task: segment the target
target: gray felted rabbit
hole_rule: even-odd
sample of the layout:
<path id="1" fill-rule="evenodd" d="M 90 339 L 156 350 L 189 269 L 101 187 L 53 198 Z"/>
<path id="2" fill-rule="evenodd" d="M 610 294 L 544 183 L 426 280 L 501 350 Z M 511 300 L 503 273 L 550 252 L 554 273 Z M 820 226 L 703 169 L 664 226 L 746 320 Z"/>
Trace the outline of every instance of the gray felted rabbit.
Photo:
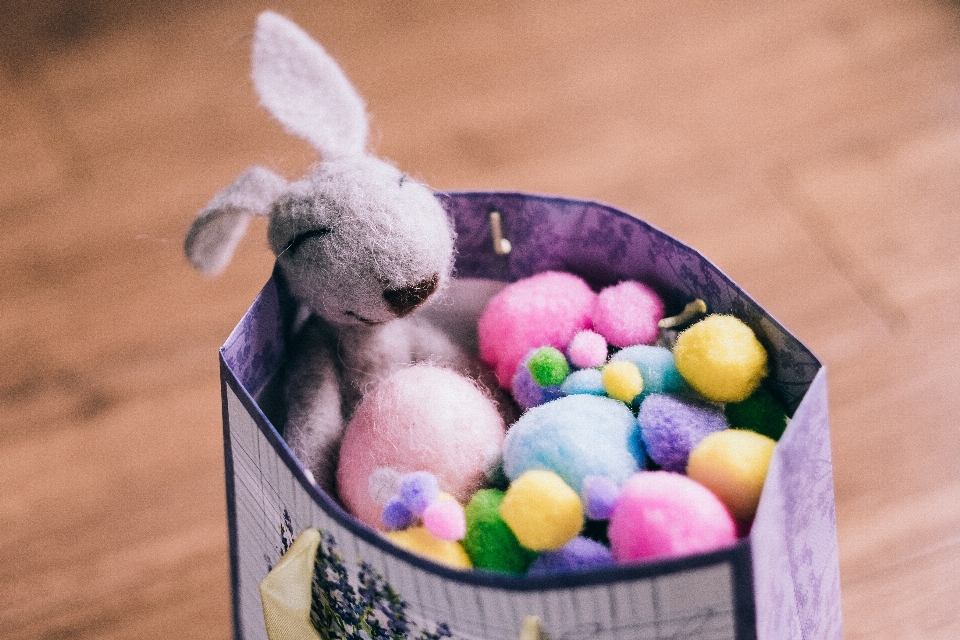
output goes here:
<path id="1" fill-rule="evenodd" d="M 287 410 L 285 437 L 293 451 L 326 489 L 332 484 L 333 459 L 347 419 L 367 386 L 407 363 L 426 360 L 448 364 L 461 371 L 472 371 L 474 361 L 437 329 L 410 313 L 445 286 L 452 270 L 454 233 L 445 211 L 430 190 L 386 162 L 365 153 L 368 125 L 363 102 L 332 58 L 300 28 L 281 16 L 267 11 L 259 16 L 253 47 L 253 80 L 264 107 L 290 132 L 310 142 L 323 158 L 306 177 L 291 183 L 261 166 L 248 169 L 199 213 L 186 238 L 185 252 L 195 267 L 206 274 L 217 274 L 226 266 L 251 216 L 269 216 L 268 240 L 290 292 L 310 314 L 291 348 L 284 393 Z"/>

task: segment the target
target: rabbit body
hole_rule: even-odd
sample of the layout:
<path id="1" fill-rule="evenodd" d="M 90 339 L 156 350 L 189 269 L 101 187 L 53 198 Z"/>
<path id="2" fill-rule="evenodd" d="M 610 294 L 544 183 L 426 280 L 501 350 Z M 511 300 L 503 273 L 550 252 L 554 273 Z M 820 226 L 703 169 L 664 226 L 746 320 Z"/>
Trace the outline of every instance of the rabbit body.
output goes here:
<path id="1" fill-rule="evenodd" d="M 430 190 L 389 163 L 366 153 L 367 119 L 363 103 L 332 58 L 302 30 L 284 17 L 267 11 L 259 16 L 253 50 L 253 79 L 263 105 L 291 132 L 309 141 L 323 158 L 307 176 L 291 183 L 263 167 L 250 168 L 201 210 L 186 237 L 185 252 L 197 270 L 216 275 L 227 265 L 252 216 L 268 216 L 268 241 L 287 286 L 308 317 L 290 347 L 284 390 L 287 417 L 283 432 L 289 446 L 322 487 L 331 489 L 336 454 L 345 424 L 366 388 L 402 366 L 423 360 L 447 365 L 467 374 L 478 374 L 476 362 L 435 327 L 411 313 L 445 287 L 452 271 L 455 235 L 446 212 Z"/>

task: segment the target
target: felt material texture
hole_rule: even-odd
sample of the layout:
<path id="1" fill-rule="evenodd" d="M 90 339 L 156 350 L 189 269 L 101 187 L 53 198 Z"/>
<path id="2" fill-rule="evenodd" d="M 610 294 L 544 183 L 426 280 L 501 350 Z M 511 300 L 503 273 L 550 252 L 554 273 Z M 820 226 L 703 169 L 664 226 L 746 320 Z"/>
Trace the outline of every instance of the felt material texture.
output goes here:
<path id="1" fill-rule="evenodd" d="M 580 277 L 569 273 L 547 271 L 512 283 L 491 299 L 478 321 L 478 339 L 481 358 L 493 367 L 500 385 L 508 389 L 518 365 L 531 349 L 549 345 L 563 351 L 576 333 L 591 326 L 590 316 L 596 295 Z"/>
<path id="2" fill-rule="evenodd" d="M 725 405 L 725 414 L 732 428 L 750 430 L 764 435 L 774 440 L 779 440 L 786 428 L 788 419 L 781 403 L 768 391 L 761 387 L 748 398 L 738 403 L 729 403 Z"/>
<path id="3" fill-rule="evenodd" d="M 607 394 L 603 384 L 602 375 L 600 371 L 596 369 L 582 369 L 571 373 L 564 381 L 560 388 L 564 395 L 588 394 L 601 396 Z"/>
<path id="4" fill-rule="evenodd" d="M 616 482 L 605 476 L 586 476 L 583 481 L 581 491 L 583 497 L 585 512 L 588 518 L 595 520 L 609 520 L 618 499 L 620 490 Z"/>
<path id="5" fill-rule="evenodd" d="M 638 403 L 652 393 L 680 394 L 688 387 L 676 367 L 673 355 L 669 349 L 660 346 L 640 345 L 633 345 L 620 350 L 610 358 L 610 363 L 625 361 L 633 363 L 639 370 L 645 387 L 634 403 Z"/>
<path id="6" fill-rule="evenodd" d="M 504 471 L 513 482 L 530 469 L 547 469 L 556 473 L 575 490 L 580 492 L 584 477 L 592 475 L 604 475 L 619 483 L 644 466 L 646 458 L 637 423 L 632 413 L 622 402 L 609 398 L 590 395 L 570 395 L 528 410 L 510 429 L 504 442 Z"/>
<path id="7" fill-rule="evenodd" d="M 452 366 L 465 373 L 479 374 L 479 368 L 465 352 L 424 321 L 410 315 L 432 297 L 443 294 L 452 269 L 454 232 L 444 209 L 428 187 L 412 179 L 387 162 L 365 153 L 369 125 L 362 100 L 332 58 L 300 28 L 277 13 L 265 12 L 258 19 L 252 55 L 254 85 L 264 106 L 287 130 L 312 144 L 322 159 L 308 175 L 291 183 L 258 166 L 243 174 L 202 209 L 188 234 L 184 249 L 194 266 L 209 274 L 224 269 L 252 214 L 270 216 L 267 233 L 282 279 L 308 319 L 284 370 L 286 419 L 282 432 L 296 455 L 324 489 L 332 491 L 336 452 L 345 426 L 363 392 L 400 367 L 427 360 Z"/>
<path id="8" fill-rule="evenodd" d="M 707 435 L 691 452 L 687 467 L 687 475 L 707 487 L 722 501 L 737 520 L 744 522 L 750 522 L 755 515 L 776 442 L 768 437 L 748 430 L 728 429 Z"/>
<path id="9" fill-rule="evenodd" d="M 276 13 L 265 11 L 259 15 L 252 50 L 252 77 L 262 103 L 284 126 L 289 132 L 308 141 L 328 160 L 364 153 L 368 131 L 368 124 L 363 101 L 337 64 L 320 45 L 294 23 Z"/>
<path id="10" fill-rule="evenodd" d="M 557 386 L 563 382 L 569 373 L 569 365 L 563 353 L 555 348 L 547 346 L 537 349 L 526 362 L 526 366 L 529 370 L 534 381 L 542 387 Z"/>
<path id="11" fill-rule="evenodd" d="M 378 495 L 371 495 L 370 478 L 378 469 L 389 468 L 404 474 L 416 471 L 428 471 L 436 477 L 440 489 L 464 502 L 483 484 L 485 471 L 497 460 L 504 436 L 505 424 L 489 397 L 475 382 L 448 369 L 420 363 L 401 369 L 366 393 L 348 425 L 341 447 L 337 476 L 338 492 L 348 510 L 359 519 L 371 527 L 380 528 L 382 511 L 389 496 L 381 503 Z"/>
<path id="12" fill-rule="evenodd" d="M 648 456 L 665 470 L 684 473 L 690 453 L 704 437 L 711 433 L 728 428 L 726 420 L 721 410 L 711 405 L 699 404 L 662 394 L 655 394 L 647 397 L 640 405 L 637 418 Z"/>
<path id="13" fill-rule="evenodd" d="M 710 551 L 736 542 L 736 524 L 723 503 L 708 489 L 684 475 L 666 471 L 649 471 L 636 474 L 624 483 L 621 494 L 610 520 L 608 531 L 613 556 L 619 563 L 668 556 L 676 556 Z"/>
<path id="14" fill-rule="evenodd" d="M 664 316 L 664 304 L 655 291 L 645 284 L 635 281 L 626 281 L 602 290 L 598 295 L 591 317 L 594 331 L 600 334 L 613 346 L 622 347 L 639 344 L 652 344 L 657 338 L 659 332 L 658 323 Z"/>
<path id="15" fill-rule="evenodd" d="M 601 377 L 604 388 L 608 396 L 630 405 L 636 397 L 640 395 L 643 390 L 644 382 L 638 367 L 629 361 L 616 361 L 608 364 L 602 369 Z"/>
<path id="16" fill-rule="evenodd" d="M 495 571 L 510 573 L 523 573 L 536 557 L 536 553 L 523 547 L 500 515 L 500 507 L 506 492 L 496 489 L 483 489 L 475 493 L 465 508 L 465 516 L 467 531 L 462 543 L 475 567 Z"/>
<path id="17" fill-rule="evenodd" d="M 500 515 L 516 536 L 521 545 L 535 551 L 559 549 L 579 533 L 584 523 L 582 502 L 576 492 L 555 473 L 541 469 L 534 469 L 525 472 L 513 481 L 507 490 L 500 506 Z"/>
<path id="18" fill-rule="evenodd" d="M 673 349 L 676 365 L 682 376 L 693 388 L 707 399 L 717 402 L 740 402 L 754 392 L 767 372 L 767 353 L 749 327 L 735 316 L 717 314 L 710 316 L 692 325 L 679 334 Z"/>
<path id="19" fill-rule="evenodd" d="M 465 514 L 462 506 L 450 494 L 443 494 L 436 500 L 426 507 L 422 515 L 424 526 L 431 534 L 442 540 L 456 541 L 461 539 L 465 536 L 466 530 Z"/>
<path id="20" fill-rule="evenodd" d="M 567 348 L 567 355 L 571 364 L 580 369 L 595 367 L 599 367 L 606 362 L 608 354 L 608 345 L 605 338 L 592 330 L 585 330 L 577 333 L 570 342 Z"/>

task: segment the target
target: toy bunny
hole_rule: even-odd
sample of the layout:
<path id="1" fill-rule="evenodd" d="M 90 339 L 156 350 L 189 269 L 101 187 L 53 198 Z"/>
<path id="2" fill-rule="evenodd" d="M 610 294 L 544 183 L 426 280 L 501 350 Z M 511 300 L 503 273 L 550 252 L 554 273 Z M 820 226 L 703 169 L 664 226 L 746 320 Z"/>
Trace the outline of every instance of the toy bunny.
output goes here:
<path id="1" fill-rule="evenodd" d="M 312 143 L 323 159 L 304 178 L 290 183 L 262 166 L 248 169 L 199 213 L 186 238 L 185 251 L 193 266 L 208 275 L 223 271 L 252 216 L 269 216 L 268 240 L 289 290 L 309 316 L 291 347 L 284 392 L 287 416 L 283 434 L 292 450 L 323 488 L 331 488 L 336 451 L 346 422 L 366 387 L 407 363 L 427 360 L 447 364 L 463 372 L 472 371 L 473 360 L 436 328 L 410 314 L 447 284 L 452 269 L 454 233 L 445 211 L 430 190 L 385 161 L 365 153 L 368 124 L 362 100 L 332 58 L 299 27 L 278 14 L 266 12 L 259 15 L 253 47 L 253 80 L 263 105 L 290 132 Z"/>

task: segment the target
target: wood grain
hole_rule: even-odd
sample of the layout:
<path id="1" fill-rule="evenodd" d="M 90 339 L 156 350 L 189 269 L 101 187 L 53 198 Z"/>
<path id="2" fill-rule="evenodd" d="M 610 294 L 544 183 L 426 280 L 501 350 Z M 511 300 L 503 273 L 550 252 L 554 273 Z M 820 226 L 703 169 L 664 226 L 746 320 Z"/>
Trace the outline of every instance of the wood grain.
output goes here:
<path id="1" fill-rule="evenodd" d="M 272 6 L 297 20 L 332 52 L 369 103 L 376 150 L 437 188 L 515 189 L 598 199 L 634 212 L 703 251 L 816 352 L 828 366 L 846 638 L 957 638 L 956 594 L 960 588 L 960 445 L 955 374 L 960 368 L 960 21 L 956 4 L 931 0 L 688 2 L 384 2 L 280 2 Z M 289 137 L 259 108 L 247 75 L 253 20 L 262 6 L 252 2 L 5 2 L 0 39 L 0 360 L 0 633 L 4 638 L 230 637 L 223 469 L 216 351 L 271 271 L 262 224 L 253 224 L 225 275 L 207 281 L 189 269 L 181 255 L 182 237 L 194 213 L 241 170 L 257 162 L 296 177 L 314 160 L 308 146 Z"/>

